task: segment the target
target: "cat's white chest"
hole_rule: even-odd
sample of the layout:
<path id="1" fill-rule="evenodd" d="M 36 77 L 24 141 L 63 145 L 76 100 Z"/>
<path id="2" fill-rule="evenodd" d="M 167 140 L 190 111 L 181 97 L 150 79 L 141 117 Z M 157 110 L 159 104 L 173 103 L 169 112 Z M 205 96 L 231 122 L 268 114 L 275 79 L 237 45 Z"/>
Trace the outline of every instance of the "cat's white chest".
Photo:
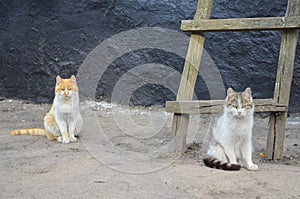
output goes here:
<path id="1" fill-rule="evenodd" d="M 61 104 L 61 105 L 54 108 L 55 116 L 57 122 L 62 121 L 69 123 L 70 121 L 74 121 L 75 117 L 75 115 L 73 107 L 67 104 Z"/>
<path id="2" fill-rule="evenodd" d="M 58 111 L 59 112 L 63 114 L 72 114 L 73 112 L 73 107 L 71 105 L 67 104 L 63 104 L 59 107 L 57 107 Z"/>
<path id="3" fill-rule="evenodd" d="M 68 100 L 64 100 L 60 98 L 56 98 L 58 99 L 55 99 L 54 104 L 54 110 L 56 114 L 57 115 L 61 115 L 59 116 L 65 115 L 63 116 L 69 115 L 73 115 L 74 113 L 74 109 L 76 104 L 74 103 L 72 99 Z"/>
<path id="4" fill-rule="evenodd" d="M 251 132 L 252 124 L 251 126 L 251 121 L 246 120 L 248 119 L 243 120 L 239 119 L 234 119 L 228 124 L 230 125 L 229 130 L 229 131 L 233 133 L 233 135 L 240 136 L 241 136 L 248 133 L 250 129 Z"/>

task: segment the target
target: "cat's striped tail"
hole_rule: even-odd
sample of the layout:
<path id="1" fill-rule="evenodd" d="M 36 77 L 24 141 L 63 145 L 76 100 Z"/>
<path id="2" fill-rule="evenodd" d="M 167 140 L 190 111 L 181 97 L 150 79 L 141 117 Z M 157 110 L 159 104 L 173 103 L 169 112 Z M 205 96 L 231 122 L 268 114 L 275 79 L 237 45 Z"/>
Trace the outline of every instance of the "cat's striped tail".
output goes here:
<path id="1" fill-rule="evenodd" d="M 45 129 L 34 128 L 32 129 L 28 129 L 14 130 L 9 133 L 12 135 L 33 135 L 42 136 L 46 136 L 46 132 Z"/>
<path id="2" fill-rule="evenodd" d="M 204 163 L 207 167 L 219 169 L 223 170 L 236 171 L 240 170 L 242 166 L 239 164 L 233 164 L 225 162 L 219 161 L 218 159 L 207 157 L 206 156 L 203 160 Z"/>

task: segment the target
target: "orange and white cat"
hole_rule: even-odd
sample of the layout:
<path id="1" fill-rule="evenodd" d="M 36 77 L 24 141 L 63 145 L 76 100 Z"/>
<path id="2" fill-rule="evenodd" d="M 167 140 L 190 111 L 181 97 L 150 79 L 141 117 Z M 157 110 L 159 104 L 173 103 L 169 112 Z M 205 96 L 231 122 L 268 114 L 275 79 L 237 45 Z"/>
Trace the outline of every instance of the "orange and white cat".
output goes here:
<path id="1" fill-rule="evenodd" d="M 68 79 L 63 79 L 59 76 L 56 77 L 55 97 L 51 108 L 44 118 L 44 129 L 37 129 L 39 128 L 29 129 L 15 130 L 11 132 L 11 135 L 45 135 L 50 140 L 56 140 L 62 143 L 68 143 L 77 141 L 76 137 L 80 131 L 82 126 L 82 118 L 80 114 L 79 107 L 79 98 L 78 89 L 76 81 L 76 77 L 73 75 Z"/>

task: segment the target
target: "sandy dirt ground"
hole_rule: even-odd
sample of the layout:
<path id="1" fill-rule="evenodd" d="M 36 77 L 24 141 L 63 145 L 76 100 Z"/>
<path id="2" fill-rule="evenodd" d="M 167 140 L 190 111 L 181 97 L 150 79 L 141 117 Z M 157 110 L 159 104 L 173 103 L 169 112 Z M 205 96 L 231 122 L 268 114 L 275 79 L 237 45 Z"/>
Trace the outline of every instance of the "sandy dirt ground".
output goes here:
<path id="1" fill-rule="evenodd" d="M 165 113 L 163 108 L 159 107 L 150 108 L 128 107 L 113 105 L 102 102 L 97 103 L 93 102 L 83 103 L 81 107 L 85 125 L 84 125 L 78 143 L 62 144 L 52 141 L 48 141 L 45 137 L 37 136 L 13 136 L 9 135 L 10 130 L 34 127 L 43 127 L 43 118 L 51 105 L 36 105 L 19 101 L 2 99 L 0 103 L 0 136 L 0 198 L 122 198 L 206 198 L 300 198 L 300 114 L 291 114 L 288 119 L 285 140 L 284 158 L 283 162 L 273 163 L 260 158 L 259 153 L 265 152 L 268 127 L 268 115 L 261 114 L 255 115 L 255 125 L 253 139 L 254 150 L 253 159 L 259 166 L 259 171 L 250 171 L 243 169 L 237 172 L 222 171 L 205 167 L 202 162 L 202 158 L 205 153 L 208 130 L 213 120 L 211 115 L 192 116 L 188 137 L 189 149 L 183 156 L 170 157 L 166 155 L 166 150 L 170 141 L 172 114 Z"/>

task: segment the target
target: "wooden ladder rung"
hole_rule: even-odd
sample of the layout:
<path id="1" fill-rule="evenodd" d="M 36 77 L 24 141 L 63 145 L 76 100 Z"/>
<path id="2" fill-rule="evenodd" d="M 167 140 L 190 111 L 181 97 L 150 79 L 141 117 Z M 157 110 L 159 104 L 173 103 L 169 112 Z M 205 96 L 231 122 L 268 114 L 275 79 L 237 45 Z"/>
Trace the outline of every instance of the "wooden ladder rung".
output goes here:
<path id="1" fill-rule="evenodd" d="M 300 16 L 291 16 L 289 17 L 276 17 L 254 18 L 245 18 L 223 19 L 218 19 L 196 20 L 182 20 L 181 27 L 181 31 L 192 32 L 202 31 L 204 32 L 227 31 L 239 31 L 262 30 L 273 30 L 296 29 L 300 29 Z"/>
<path id="2" fill-rule="evenodd" d="M 182 114 L 190 114 L 192 115 L 201 114 L 223 113 L 224 104 L 225 100 L 181 100 L 179 101 L 167 101 L 166 104 L 166 112 Z M 255 108 L 255 112 L 286 112 L 288 107 L 286 105 L 278 104 L 273 101 L 273 99 L 254 99 Z"/>

